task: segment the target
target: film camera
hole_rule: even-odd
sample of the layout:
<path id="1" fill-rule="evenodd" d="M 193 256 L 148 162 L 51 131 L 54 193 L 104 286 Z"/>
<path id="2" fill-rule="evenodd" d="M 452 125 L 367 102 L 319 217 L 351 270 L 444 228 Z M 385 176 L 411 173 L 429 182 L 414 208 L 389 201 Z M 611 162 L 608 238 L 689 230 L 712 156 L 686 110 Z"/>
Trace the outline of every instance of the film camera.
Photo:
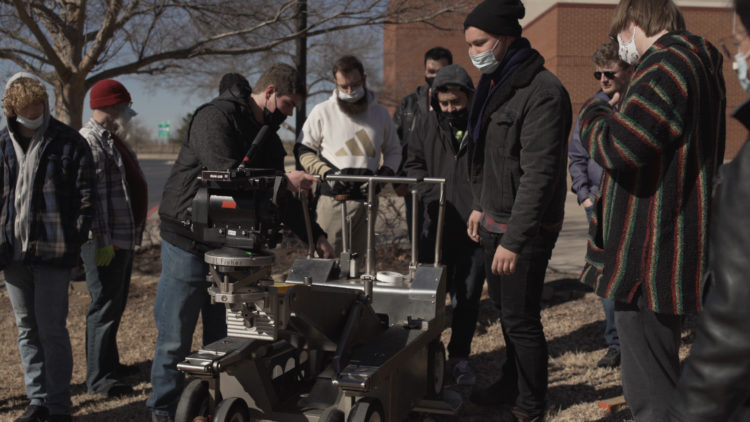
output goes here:
<path id="1" fill-rule="evenodd" d="M 333 176 L 343 182 L 368 183 L 368 243 L 366 271 L 361 276 L 346 264 L 341 272 L 339 260 L 314 258 L 309 244 L 307 258 L 296 259 L 282 283 L 270 278 L 274 255 L 268 249 L 280 242 L 278 199 L 284 189 L 283 176 L 275 171 L 240 167 L 234 170 L 202 172 L 200 189 L 193 202 L 191 226 L 197 240 L 217 247 L 205 253 L 211 280 L 208 290 L 213 302 L 225 304 L 228 336 L 193 353 L 176 366 L 190 378 L 179 400 L 175 417 L 176 422 L 211 422 L 263 420 L 292 421 L 401 421 L 411 412 L 457 414 L 461 400 L 444 395 L 443 387 L 445 352 L 439 336 L 444 326 L 445 268 L 438 263 L 419 265 L 414 262 L 416 243 L 412 243 L 412 263 L 406 283 L 386 283 L 376 278 L 374 256 L 374 194 L 377 183 L 439 183 L 444 193 L 444 181 L 374 176 Z M 312 233 L 306 201 L 302 201 L 309 240 Z"/>

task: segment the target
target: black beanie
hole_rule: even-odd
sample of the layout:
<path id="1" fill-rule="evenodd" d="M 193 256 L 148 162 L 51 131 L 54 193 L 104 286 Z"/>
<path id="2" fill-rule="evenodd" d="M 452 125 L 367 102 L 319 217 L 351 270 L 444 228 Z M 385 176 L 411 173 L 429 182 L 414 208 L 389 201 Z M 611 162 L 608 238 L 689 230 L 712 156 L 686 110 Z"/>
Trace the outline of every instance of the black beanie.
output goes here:
<path id="1" fill-rule="evenodd" d="M 466 18 L 464 24 L 464 29 L 472 26 L 494 35 L 521 36 L 522 29 L 518 21 L 525 16 L 525 8 L 523 4 L 520 0 L 485 0 L 476 7 Z"/>
<path id="2" fill-rule="evenodd" d="M 251 87 L 247 79 L 243 76 L 237 73 L 228 73 L 223 75 L 220 81 L 219 88 L 219 94 L 221 94 L 228 89 L 230 89 L 235 86 L 237 87 L 235 92 L 232 92 L 232 94 L 238 97 L 245 97 L 249 96 L 252 92 Z"/>

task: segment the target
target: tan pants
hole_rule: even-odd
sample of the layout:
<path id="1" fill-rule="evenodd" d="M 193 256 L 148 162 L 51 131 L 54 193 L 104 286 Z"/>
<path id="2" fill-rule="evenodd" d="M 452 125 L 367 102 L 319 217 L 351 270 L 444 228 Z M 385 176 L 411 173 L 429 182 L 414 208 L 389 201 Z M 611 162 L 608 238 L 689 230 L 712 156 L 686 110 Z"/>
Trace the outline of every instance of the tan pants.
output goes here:
<path id="1" fill-rule="evenodd" d="M 328 240 L 334 247 L 337 256 L 342 252 L 343 248 L 342 232 L 341 201 L 335 200 L 332 196 L 323 195 L 318 199 L 317 210 L 317 219 L 318 223 L 328 236 Z M 364 262 L 367 246 L 367 208 L 365 202 L 355 201 L 346 201 L 347 215 L 349 221 L 351 232 L 351 238 L 350 247 L 352 251 L 359 254 L 359 262 Z M 377 215 L 377 210 L 378 202 L 376 198 L 375 205 L 375 215 Z"/>

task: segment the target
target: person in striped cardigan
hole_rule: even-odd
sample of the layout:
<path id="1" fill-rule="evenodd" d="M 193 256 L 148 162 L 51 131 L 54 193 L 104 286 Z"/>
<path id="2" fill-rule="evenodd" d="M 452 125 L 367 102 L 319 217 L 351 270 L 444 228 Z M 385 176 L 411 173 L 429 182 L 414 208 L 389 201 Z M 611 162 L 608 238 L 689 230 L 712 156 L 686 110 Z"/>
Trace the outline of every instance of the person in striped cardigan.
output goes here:
<path id="1" fill-rule="evenodd" d="M 623 97 L 616 93 L 609 102 L 596 98 L 585 103 L 580 114 L 582 143 L 593 159 L 605 169 L 591 227 L 586 262 L 580 279 L 594 288 L 597 294 L 615 301 L 615 321 L 621 344 L 622 381 L 626 399 L 636 421 L 664 421 L 668 401 L 679 375 L 679 346 L 682 315 L 699 311 L 701 300 L 701 280 L 706 270 L 711 187 L 715 173 L 723 158 L 725 137 L 725 89 L 722 73 L 722 57 L 718 50 L 704 39 L 686 31 L 683 16 L 672 0 L 621 0 L 615 11 L 609 35 L 618 40 L 621 59 L 635 66 L 630 86 Z"/>

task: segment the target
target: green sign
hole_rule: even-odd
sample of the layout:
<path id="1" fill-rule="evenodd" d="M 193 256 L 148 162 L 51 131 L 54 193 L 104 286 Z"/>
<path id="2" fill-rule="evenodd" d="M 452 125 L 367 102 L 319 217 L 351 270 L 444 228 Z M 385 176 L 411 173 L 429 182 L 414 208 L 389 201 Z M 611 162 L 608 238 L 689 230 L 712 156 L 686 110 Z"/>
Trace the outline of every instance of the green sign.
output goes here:
<path id="1" fill-rule="evenodd" d="M 158 138 L 161 139 L 169 139 L 170 137 L 170 123 L 169 121 L 165 121 L 158 124 Z"/>

